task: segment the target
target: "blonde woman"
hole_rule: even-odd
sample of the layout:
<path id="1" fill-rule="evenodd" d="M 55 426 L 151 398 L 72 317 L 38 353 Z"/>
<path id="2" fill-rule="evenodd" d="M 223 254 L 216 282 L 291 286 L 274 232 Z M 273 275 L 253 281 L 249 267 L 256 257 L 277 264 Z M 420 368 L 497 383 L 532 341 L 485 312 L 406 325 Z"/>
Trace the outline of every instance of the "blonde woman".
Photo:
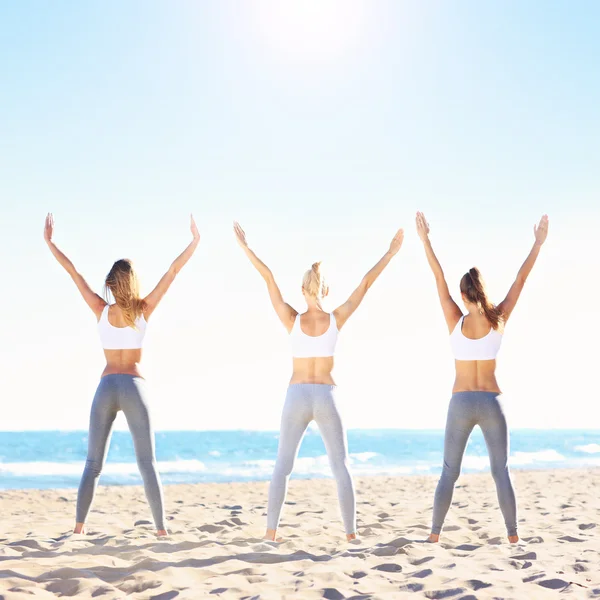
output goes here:
<path id="1" fill-rule="evenodd" d="M 83 533 L 85 521 L 91 506 L 100 474 L 105 461 L 114 420 L 121 409 L 124 413 L 133 439 L 138 466 L 143 479 L 146 495 L 150 505 L 158 536 L 167 535 L 160 478 L 156 467 L 154 437 L 146 396 L 145 382 L 139 371 L 143 342 L 148 320 L 179 272 L 192 256 L 200 240 L 198 230 L 192 216 L 191 221 L 192 241 L 180 256 L 176 259 L 151 293 L 144 298 L 140 298 L 138 279 L 130 259 L 121 259 L 114 263 L 105 280 L 106 297 L 111 292 L 115 302 L 110 304 L 92 290 L 73 264 L 53 243 L 54 219 L 51 213 L 46 217 L 44 237 L 49 249 L 60 264 L 70 275 L 98 322 L 98 329 L 106 360 L 106 364 L 92 404 L 89 429 L 87 461 L 78 491 L 75 533 Z"/>
<path id="2" fill-rule="evenodd" d="M 321 304 L 328 293 L 328 287 L 321 272 L 320 263 L 316 263 L 303 275 L 302 292 L 307 305 L 306 313 L 300 314 L 284 301 L 271 271 L 248 246 L 244 232 L 238 223 L 234 223 L 234 230 L 238 243 L 265 281 L 272 305 L 290 336 L 293 360 L 293 370 L 283 409 L 277 458 L 269 490 L 266 539 L 275 540 L 281 512 L 286 496 L 288 482 L 302 438 L 310 422 L 314 420 L 320 429 L 336 482 L 343 521 L 348 541 L 356 538 L 356 516 L 354 487 L 348 467 L 347 439 L 335 398 L 335 384 L 331 373 L 334 365 L 334 353 L 339 331 L 363 300 L 368 290 L 401 247 L 403 240 L 403 229 L 397 232 L 384 256 L 365 276 L 346 302 L 331 313 L 327 313 Z"/>
<path id="3" fill-rule="evenodd" d="M 478 424 L 483 433 L 490 457 L 491 472 L 495 482 L 501 511 L 503 515 L 510 544 L 518 542 L 516 501 L 508 467 L 509 433 L 500 397 L 501 393 L 496 377 L 496 358 L 501 345 L 505 325 L 513 311 L 548 233 L 548 218 L 545 214 L 534 228 L 534 244 L 504 300 L 496 306 L 488 298 L 481 274 L 477 268 L 471 268 L 460 280 L 461 298 L 467 311 L 465 315 L 451 296 L 440 264 L 433 250 L 429 236 L 430 228 L 423 213 L 416 214 L 417 232 L 423 244 L 428 262 L 436 281 L 438 294 L 450 335 L 451 348 L 455 359 L 456 375 L 448 411 L 445 435 L 443 469 L 435 494 L 430 542 L 438 543 L 443 523 L 451 503 L 455 483 L 460 473 L 462 460 L 468 439 L 474 427 Z"/>

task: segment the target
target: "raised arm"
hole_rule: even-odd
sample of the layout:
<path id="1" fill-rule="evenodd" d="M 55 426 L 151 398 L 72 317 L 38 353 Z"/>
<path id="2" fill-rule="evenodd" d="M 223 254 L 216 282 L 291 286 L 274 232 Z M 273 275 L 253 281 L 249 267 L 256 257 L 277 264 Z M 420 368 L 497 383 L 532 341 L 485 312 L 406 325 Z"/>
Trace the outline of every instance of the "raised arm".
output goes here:
<path id="1" fill-rule="evenodd" d="M 148 319 L 166 293 L 173 282 L 176 276 L 193 255 L 200 241 L 200 235 L 192 215 L 190 217 L 190 228 L 193 238 L 192 240 L 182 253 L 174 260 L 166 273 L 165 273 L 156 286 L 144 300 L 145 304 L 144 315 L 146 319 Z"/>
<path id="2" fill-rule="evenodd" d="M 508 320 L 518 300 L 527 279 L 538 257 L 541 248 L 547 237 L 549 221 L 547 215 L 543 215 L 538 225 L 534 225 L 534 232 L 535 240 L 532 248 L 524 263 L 519 270 L 516 278 L 504 300 L 498 305 L 498 309 L 502 312 L 504 321 Z"/>
<path id="3" fill-rule="evenodd" d="M 462 316 L 462 312 L 456 303 L 452 298 L 441 266 L 433 250 L 429 237 L 430 228 L 423 213 L 418 212 L 416 216 L 416 226 L 419 237 L 423 243 L 427 259 L 435 278 L 438 295 L 449 331 L 452 332 L 458 322 Z"/>
<path id="4" fill-rule="evenodd" d="M 48 247 L 56 259 L 72 278 L 83 298 L 87 304 L 94 313 L 98 320 L 106 304 L 105 300 L 92 290 L 81 274 L 77 270 L 68 257 L 57 247 L 53 241 L 54 225 L 54 220 L 53 216 L 50 212 L 45 219 L 44 238 Z"/>
<path id="5" fill-rule="evenodd" d="M 298 313 L 288 304 L 284 301 L 278 286 L 271 271 L 256 255 L 248 246 L 245 233 L 238 222 L 234 222 L 234 233 L 239 244 L 252 264 L 260 274 L 266 283 L 271 302 L 274 309 L 282 323 L 288 332 L 291 332 L 296 317 Z"/>
<path id="6" fill-rule="evenodd" d="M 362 302 L 367 292 L 392 259 L 400 249 L 402 245 L 404 237 L 403 229 L 399 229 L 391 242 L 388 250 L 384 255 L 368 272 L 363 278 L 358 287 L 352 293 L 346 302 L 337 308 L 334 312 L 338 329 L 341 329 L 346 322 Z"/>

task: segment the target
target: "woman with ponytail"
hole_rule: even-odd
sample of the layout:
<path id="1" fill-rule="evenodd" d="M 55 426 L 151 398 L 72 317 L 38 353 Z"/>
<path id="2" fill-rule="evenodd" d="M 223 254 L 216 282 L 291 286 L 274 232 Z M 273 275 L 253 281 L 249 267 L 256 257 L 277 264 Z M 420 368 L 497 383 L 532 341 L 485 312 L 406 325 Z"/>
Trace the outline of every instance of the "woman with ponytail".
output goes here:
<path id="1" fill-rule="evenodd" d="M 88 455 L 77 498 L 75 533 L 83 533 L 84 524 L 92 503 L 99 477 L 106 458 L 113 424 L 118 412 L 123 410 L 132 435 L 138 464 L 159 537 L 167 535 L 160 478 L 156 468 L 154 438 L 146 396 L 145 384 L 139 370 L 143 340 L 148 320 L 181 269 L 193 255 L 200 238 L 195 222 L 191 217 L 192 241 L 175 261 L 150 294 L 142 299 L 136 273 L 130 260 L 122 259 L 114 263 L 105 280 L 105 300 L 93 291 L 71 262 L 53 243 L 54 219 L 51 213 L 46 217 L 44 237 L 50 251 L 72 278 L 83 298 L 96 317 L 101 341 L 106 359 L 106 364 L 92 404 L 88 440 Z M 109 304 L 109 291 L 115 301 Z"/>
<path id="2" fill-rule="evenodd" d="M 348 541 L 356 538 L 356 516 L 354 487 L 348 467 L 347 438 L 335 399 L 335 385 L 332 375 L 335 347 L 339 331 L 363 300 L 368 290 L 401 247 L 403 240 L 403 230 L 397 232 L 384 256 L 363 278 L 360 284 L 345 303 L 329 314 L 323 308 L 323 301 L 329 291 L 318 261 L 305 273 L 302 280 L 302 292 L 307 305 L 307 311 L 301 314 L 284 301 L 271 271 L 248 246 L 245 234 L 239 224 L 235 222 L 234 231 L 238 242 L 253 265 L 264 279 L 274 309 L 290 336 L 293 360 L 293 370 L 283 409 L 277 458 L 269 490 L 266 539 L 275 540 L 288 483 L 303 435 L 312 420 L 316 422 L 322 435 L 333 474 L 336 479 L 341 512 Z"/>
<path id="3" fill-rule="evenodd" d="M 435 277 L 439 297 L 450 335 L 451 346 L 455 360 L 456 375 L 447 417 L 444 447 L 444 462 L 442 472 L 435 494 L 430 542 L 437 542 L 451 502 L 455 483 L 459 475 L 463 456 L 469 436 L 475 426 L 479 425 L 483 433 L 490 457 L 491 470 L 510 543 L 518 542 L 516 501 L 508 467 L 508 429 L 500 398 L 501 392 L 495 376 L 496 358 L 501 344 L 504 327 L 514 308 L 548 234 L 548 218 L 545 214 L 534 228 L 535 241 L 529 254 L 504 300 L 496 306 L 488 298 L 480 271 L 472 267 L 460 280 L 461 297 L 467 312 L 465 316 L 451 296 L 442 269 L 429 240 L 429 226 L 423 213 L 417 213 L 416 224 L 419 237 L 423 243 L 427 259 Z"/>

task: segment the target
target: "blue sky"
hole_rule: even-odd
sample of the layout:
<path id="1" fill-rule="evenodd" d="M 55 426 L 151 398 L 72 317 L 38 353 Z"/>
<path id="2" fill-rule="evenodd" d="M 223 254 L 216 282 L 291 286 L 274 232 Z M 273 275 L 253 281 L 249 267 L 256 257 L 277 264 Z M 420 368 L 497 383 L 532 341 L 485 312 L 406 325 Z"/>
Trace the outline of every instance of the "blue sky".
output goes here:
<path id="1" fill-rule="evenodd" d="M 86 428 L 89 406 L 103 363 L 93 316 L 42 242 L 45 212 L 55 212 L 57 242 L 97 290 L 115 258 L 132 257 L 147 292 L 188 241 L 187 214 L 194 212 L 202 234 L 202 244 L 151 321 L 144 370 L 152 384 L 156 428 L 276 428 L 291 366 L 285 332 L 270 309 L 263 284 L 234 243 L 230 222 L 240 220 L 256 252 L 273 268 L 286 298 L 301 310 L 300 279 L 313 260 L 322 259 L 331 283 L 331 308 L 342 302 L 385 249 L 398 226 L 406 229 L 406 244 L 343 332 L 335 371 L 347 426 L 442 427 L 453 375 L 445 328 L 431 277 L 414 230 L 414 211 L 423 209 L 432 224 L 432 239 L 455 293 L 462 273 L 474 264 L 481 268 L 496 302 L 502 298 L 533 242 L 532 226 L 545 211 L 551 218 L 550 237 L 508 328 L 498 370 L 514 427 L 588 427 L 600 418 L 594 381 L 600 332 L 594 304 L 598 295 L 600 158 L 600 41 L 597 34 L 600 6 L 595 2 L 494 2 L 346 1 L 296 2 L 252 1 L 163 2 L 148 1 L 41 4 L 25 1 L 0 5 L 0 199 L 5 226 L 0 241 L 0 260 L 5 283 L 1 303 L 0 396 L 6 400 L 2 428 Z"/>

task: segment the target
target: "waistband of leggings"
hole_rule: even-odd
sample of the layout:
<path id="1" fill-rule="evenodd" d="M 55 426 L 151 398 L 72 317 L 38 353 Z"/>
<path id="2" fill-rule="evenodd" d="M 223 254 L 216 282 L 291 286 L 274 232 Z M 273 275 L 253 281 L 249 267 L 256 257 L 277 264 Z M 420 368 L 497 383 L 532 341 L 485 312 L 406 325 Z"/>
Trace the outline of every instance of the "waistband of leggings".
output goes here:
<path id="1" fill-rule="evenodd" d="M 335 384 L 317 383 L 292 383 L 294 384 L 289 384 L 288 389 L 309 389 L 316 390 L 314 389 L 329 390 L 333 390 L 337 387 Z"/>
<path id="2" fill-rule="evenodd" d="M 495 398 L 499 398 L 503 395 L 499 392 L 486 391 L 480 390 L 474 391 L 464 391 L 456 392 L 452 394 L 452 398 L 472 398 L 481 397 L 493 399 Z"/>
<path id="3" fill-rule="evenodd" d="M 99 381 L 108 380 L 125 380 L 123 381 L 139 379 L 142 380 L 144 379 L 138 375 L 127 374 L 121 373 L 114 373 L 112 374 L 108 374 L 101 377 Z"/>

